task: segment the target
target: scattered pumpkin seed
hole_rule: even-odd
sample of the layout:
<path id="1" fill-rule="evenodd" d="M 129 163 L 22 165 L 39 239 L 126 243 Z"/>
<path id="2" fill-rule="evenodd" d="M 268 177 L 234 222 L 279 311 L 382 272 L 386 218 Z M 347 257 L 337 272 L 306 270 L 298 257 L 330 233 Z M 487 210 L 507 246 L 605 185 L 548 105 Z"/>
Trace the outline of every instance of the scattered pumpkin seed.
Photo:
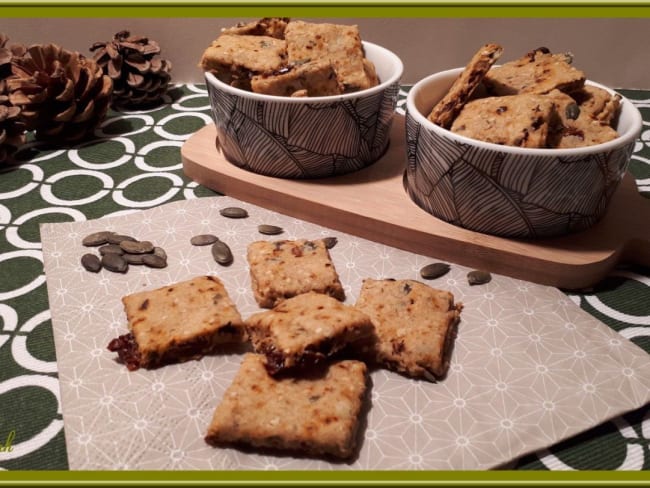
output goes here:
<path id="1" fill-rule="evenodd" d="M 222 241 L 218 240 L 212 245 L 211 252 L 215 261 L 219 264 L 226 266 L 231 264 L 234 259 L 231 251 L 228 245 Z"/>
<path id="2" fill-rule="evenodd" d="M 486 271 L 482 270 L 475 270 L 468 272 L 467 277 L 469 285 L 478 285 L 485 284 L 491 281 L 492 277 L 490 273 Z"/>
<path id="3" fill-rule="evenodd" d="M 218 237 L 212 234 L 203 234 L 199 235 L 195 235 L 190 239 L 190 243 L 194 246 L 204 246 L 212 244 L 219 240 Z"/>
<path id="4" fill-rule="evenodd" d="M 88 271 L 96 273 L 99 272 L 102 267 L 101 261 L 97 255 L 91 253 L 87 253 L 82 256 L 81 261 L 82 266 Z"/>
<path id="5" fill-rule="evenodd" d="M 111 253 L 116 254 L 120 254 L 118 255 L 124 254 L 124 250 L 118 245 L 114 244 L 107 244 L 98 248 L 98 250 L 99 254 L 103 256 L 103 255 Z"/>
<path id="6" fill-rule="evenodd" d="M 136 239 L 130 236 L 121 234 L 112 233 L 112 234 L 107 237 L 107 242 L 111 244 L 115 244 L 119 245 L 121 242 L 126 241 L 136 241 Z"/>
<path id="7" fill-rule="evenodd" d="M 280 234 L 284 232 L 283 228 L 273 225 L 272 225 L 263 224 L 258 226 L 258 230 L 261 234 L 268 235 L 276 235 Z"/>
<path id="8" fill-rule="evenodd" d="M 153 254 L 143 254 L 142 257 L 143 264 L 150 267 L 155 268 L 163 268 L 167 266 L 167 261 L 161 257 L 157 255 Z"/>
<path id="9" fill-rule="evenodd" d="M 126 273 L 128 269 L 128 263 L 121 255 L 113 253 L 109 253 L 102 256 L 101 261 L 102 266 L 110 271 L 120 273 Z"/>
<path id="10" fill-rule="evenodd" d="M 122 255 L 122 257 L 126 260 L 128 264 L 136 265 L 140 265 L 144 264 L 143 259 L 146 254 L 133 254 L 127 253 Z"/>
<path id="11" fill-rule="evenodd" d="M 245 218 L 249 216 L 247 211 L 245 209 L 237 207 L 227 207 L 220 210 L 220 214 L 225 217 L 230 218 Z"/>
<path id="12" fill-rule="evenodd" d="M 338 239 L 335 237 L 327 237 L 323 239 L 324 244 L 327 249 L 331 249 L 338 243 Z"/>
<path id="13" fill-rule="evenodd" d="M 155 246 L 153 250 L 153 254 L 160 257 L 166 261 L 167 261 L 168 257 L 166 252 L 162 247 L 156 246 Z"/>
<path id="14" fill-rule="evenodd" d="M 132 241 L 126 240 L 121 242 L 120 242 L 119 246 L 126 252 L 132 254 L 141 254 L 152 253 L 154 249 L 154 245 L 149 241 Z"/>
<path id="15" fill-rule="evenodd" d="M 420 273 L 421 277 L 428 280 L 435 279 L 444 275 L 450 270 L 450 265 L 446 263 L 439 262 L 435 262 L 425 266 L 421 268 Z"/>
<path id="16" fill-rule="evenodd" d="M 108 237 L 115 233 L 111 231 L 101 231 L 99 232 L 95 232 L 90 234 L 86 236 L 82 239 L 82 245 L 89 247 L 93 247 L 102 245 L 108 243 Z"/>

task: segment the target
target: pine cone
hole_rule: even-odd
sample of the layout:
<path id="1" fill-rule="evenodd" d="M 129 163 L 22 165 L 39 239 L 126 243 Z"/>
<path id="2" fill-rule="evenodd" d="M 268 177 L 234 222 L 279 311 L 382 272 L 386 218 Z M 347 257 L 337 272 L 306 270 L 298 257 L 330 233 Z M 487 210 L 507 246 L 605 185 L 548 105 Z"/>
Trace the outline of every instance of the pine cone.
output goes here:
<path id="1" fill-rule="evenodd" d="M 18 147 L 24 143 L 24 138 L 25 128 L 19 117 L 21 111 L 19 107 L 13 106 L 10 101 L 7 92 L 6 79 L 12 75 L 11 63 L 13 56 L 13 51 L 20 52 L 20 46 L 15 46 L 7 47 L 8 36 L 0 32 L 0 164 L 6 163 L 9 157 Z"/>
<path id="2" fill-rule="evenodd" d="M 171 77 L 170 73 L 172 65 L 170 61 L 159 58 L 160 50 L 158 43 L 145 37 L 137 36 L 131 36 L 127 30 L 116 33 L 112 41 L 94 43 L 90 49 L 94 53 L 94 59 L 114 82 L 113 97 L 113 104 L 118 107 L 132 108 L 150 106 L 160 102 L 161 98 L 167 91 Z"/>
<path id="3" fill-rule="evenodd" d="M 112 82 L 94 61 L 76 52 L 68 51 L 54 44 L 47 45 L 35 45 L 28 48 L 24 56 L 13 58 L 13 76 L 7 80 L 10 101 L 22 110 L 21 117 L 27 129 L 35 131 L 35 139 L 59 143 L 66 143 L 79 141 L 91 133 L 105 117 L 109 106 L 112 89 Z"/>

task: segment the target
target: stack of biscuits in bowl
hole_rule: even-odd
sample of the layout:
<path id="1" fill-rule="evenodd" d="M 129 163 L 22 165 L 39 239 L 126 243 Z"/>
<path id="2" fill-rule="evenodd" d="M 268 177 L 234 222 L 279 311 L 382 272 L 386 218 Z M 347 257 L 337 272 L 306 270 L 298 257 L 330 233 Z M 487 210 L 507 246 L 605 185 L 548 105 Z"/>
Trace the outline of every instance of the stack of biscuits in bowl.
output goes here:
<path id="1" fill-rule="evenodd" d="M 642 122 L 640 113 L 631 102 L 610 88 L 587 79 L 584 72 L 575 67 L 571 54 L 554 54 L 545 48 L 538 48 L 515 60 L 499 65 L 495 64 L 504 50 L 497 44 L 486 44 L 475 53 L 466 66 L 433 74 L 416 83 L 407 96 L 406 131 L 407 147 L 406 192 L 416 204 L 439 219 L 472 231 L 505 237 L 533 239 L 561 236 L 591 228 L 604 216 L 613 195 L 626 171 Z"/>
<path id="2" fill-rule="evenodd" d="M 330 254 L 332 239 L 253 241 L 246 250 L 253 295 L 262 310 L 243 319 L 218 276 L 202 276 L 156 289 L 128 295 L 122 298 L 130 332 L 115 339 L 108 346 L 129 369 L 153 368 L 217 353 L 227 346 L 246 347 L 239 370 L 217 406 L 205 437 L 206 442 L 215 446 L 236 446 L 345 460 L 353 457 L 358 446 L 358 429 L 368 400 L 368 372 L 374 368 L 385 368 L 407 377 L 435 381 L 443 379 L 447 373 L 462 308 L 450 292 L 436 289 L 415 280 L 365 279 L 354 305 L 345 303 L 345 293 Z"/>
<path id="3" fill-rule="evenodd" d="M 220 149 L 229 162 L 248 171 L 273 177 L 299 179 L 328 177 L 354 172 L 371 164 L 381 157 L 387 149 L 403 68 L 400 58 L 386 48 L 362 40 L 357 26 L 326 23 L 317 23 L 281 18 L 268 18 L 226 29 L 204 50 L 199 65 L 204 72 Z"/>

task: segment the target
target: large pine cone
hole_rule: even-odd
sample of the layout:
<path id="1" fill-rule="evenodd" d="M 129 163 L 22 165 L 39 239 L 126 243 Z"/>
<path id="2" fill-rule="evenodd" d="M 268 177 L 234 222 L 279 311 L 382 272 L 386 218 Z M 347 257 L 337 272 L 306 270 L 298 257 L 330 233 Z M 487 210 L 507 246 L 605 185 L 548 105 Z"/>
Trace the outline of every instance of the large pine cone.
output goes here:
<path id="1" fill-rule="evenodd" d="M 20 119 L 20 108 L 12 105 L 7 92 L 6 79 L 12 76 L 11 63 L 15 52 L 21 53 L 21 46 L 7 46 L 8 37 L 4 34 L 0 32 L 0 164 L 6 163 L 9 157 L 24 141 L 25 128 Z"/>
<path id="2" fill-rule="evenodd" d="M 30 46 L 23 56 L 13 58 L 13 76 L 7 80 L 10 101 L 22 110 L 21 117 L 28 130 L 34 130 L 36 139 L 57 143 L 66 143 L 79 141 L 91 133 L 103 120 L 109 107 L 112 90 L 112 81 L 93 60 L 85 57 L 79 53 L 66 50 L 54 44 Z"/>
<path id="3" fill-rule="evenodd" d="M 94 59 L 114 82 L 113 97 L 113 103 L 116 107 L 133 108 L 152 106 L 160 102 L 162 97 L 167 91 L 171 77 L 170 73 L 172 65 L 170 61 L 159 58 L 160 50 L 158 43 L 146 37 L 138 36 L 131 36 L 128 30 L 117 32 L 112 41 L 94 43 L 90 49 L 94 53 Z"/>

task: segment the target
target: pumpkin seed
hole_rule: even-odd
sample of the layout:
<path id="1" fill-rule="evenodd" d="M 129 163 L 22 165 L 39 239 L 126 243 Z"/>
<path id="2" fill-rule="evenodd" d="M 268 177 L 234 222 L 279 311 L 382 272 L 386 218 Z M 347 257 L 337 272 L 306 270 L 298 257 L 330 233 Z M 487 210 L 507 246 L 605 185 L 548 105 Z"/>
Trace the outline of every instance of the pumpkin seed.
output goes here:
<path id="1" fill-rule="evenodd" d="M 444 275 L 450 270 L 450 265 L 446 263 L 439 262 L 435 262 L 425 266 L 420 269 L 420 274 L 423 279 L 435 279 Z"/>
<path id="2" fill-rule="evenodd" d="M 126 235 L 114 233 L 107 237 L 107 242 L 111 244 L 115 244 L 119 245 L 121 242 L 126 241 L 136 241 L 136 239 L 130 236 Z"/>
<path id="3" fill-rule="evenodd" d="M 195 235 L 190 239 L 190 243 L 194 246 L 204 246 L 212 244 L 219 240 L 218 237 L 212 234 L 203 234 L 199 235 Z"/>
<path id="4" fill-rule="evenodd" d="M 579 117 L 580 113 L 580 110 L 579 106 L 575 103 L 571 103 L 566 106 L 565 111 L 565 116 L 569 119 L 575 120 Z"/>
<path id="5" fill-rule="evenodd" d="M 485 284 L 491 281 L 492 277 L 490 273 L 486 271 L 480 270 L 473 270 L 475 271 L 470 271 L 467 275 L 469 285 L 478 285 Z"/>
<path id="6" fill-rule="evenodd" d="M 226 266 L 231 264 L 234 259 L 231 251 L 228 245 L 222 241 L 218 240 L 212 245 L 211 252 L 214 259 L 217 263 Z"/>
<path id="7" fill-rule="evenodd" d="M 82 266 L 88 271 L 93 272 L 99 272 L 102 267 L 101 261 L 97 255 L 89 253 L 82 255 L 81 262 Z"/>
<path id="8" fill-rule="evenodd" d="M 161 257 L 157 255 L 153 254 L 142 254 L 142 262 L 147 266 L 154 268 L 163 268 L 167 266 L 167 261 Z"/>
<path id="9" fill-rule="evenodd" d="M 133 254 L 127 253 L 122 256 L 128 264 L 137 265 L 142 265 L 143 263 L 143 257 L 147 254 Z"/>
<path id="10" fill-rule="evenodd" d="M 245 209 L 237 207 L 227 207 L 220 210 L 220 214 L 225 217 L 230 218 L 245 218 L 249 216 L 247 211 Z"/>
<path id="11" fill-rule="evenodd" d="M 149 241 L 132 241 L 126 240 L 121 242 L 120 242 L 119 246 L 126 252 L 132 254 L 141 254 L 152 253 L 154 249 L 154 245 Z"/>
<path id="12" fill-rule="evenodd" d="M 324 244 L 327 249 L 331 249 L 338 243 L 338 239 L 335 237 L 327 237 L 323 239 Z"/>
<path id="13" fill-rule="evenodd" d="M 166 261 L 168 259 L 166 251 L 161 247 L 155 246 L 153 250 L 153 254 L 160 257 Z"/>
<path id="14" fill-rule="evenodd" d="M 110 271 L 120 273 L 126 273 L 128 269 L 128 263 L 121 255 L 113 253 L 104 254 L 101 260 L 103 267 Z"/>
<path id="15" fill-rule="evenodd" d="M 264 224 L 258 226 L 258 230 L 261 234 L 270 235 L 276 235 L 280 234 L 284 232 L 283 228 L 273 225 L 268 225 Z"/>
<path id="16" fill-rule="evenodd" d="M 123 249 L 118 245 L 114 244 L 107 244 L 98 248 L 98 252 L 103 256 L 103 255 L 111 253 L 120 255 L 124 253 Z"/>
<path id="17" fill-rule="evenodd" d="M 107 243 L 109 237 L 115 233 L 111 231 L 101 231 L 99 232 L 92 233 L 86 236 L 82 240 L 82 245 L 89 247 L 93 247 L 102 245 Z"/>

